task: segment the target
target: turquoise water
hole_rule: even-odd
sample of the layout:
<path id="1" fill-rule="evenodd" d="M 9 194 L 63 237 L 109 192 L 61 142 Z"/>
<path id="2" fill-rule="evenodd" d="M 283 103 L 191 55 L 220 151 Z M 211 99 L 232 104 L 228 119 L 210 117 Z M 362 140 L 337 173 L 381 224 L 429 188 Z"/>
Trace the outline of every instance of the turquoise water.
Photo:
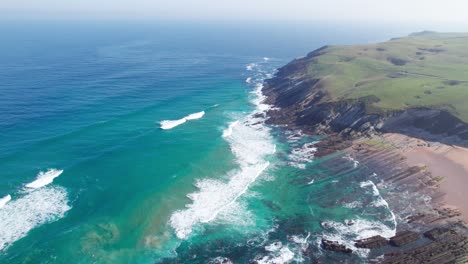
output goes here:
<path id="1" fill-rule="evenodd" d="M 1 25 L 0 61 L 0 196 L 6 202 L 0 210 L 0 263 L 207 263 L 224 256 L 239 264 L 262 259 L 263 263 L 346 259 L 360 262 L 365 253 L 345 257 L 321 251 L 317 241 L 320 235 L 351 238 L 361 231 L 343 224 L 346 219 L 353 219 L 373 232 L 392 232 L 395 225 L 386 206 L 363 207 L 380 200 L 364 177 L 371 172 L 354 168 L 354 162 L 338 157 L 341 166 L 350 166 L 342 176 L 329 168 L 334 159 L 313 159 L 313 142 L 320 139 L 294 135 L 281 129 L 264 125 L 262 114 L 265 107 L 259 100 L 258 85 L 291 59 L 328 43 L 350 43 L 380 40 L 390 37 L 395 30 L 382 31 L 374 29 L 357 36 L 346 27 L 324 30 L 319 26 L 275 25 L 219 25 L 100 23 L 31 23 L 9 22 Z M 161 129 L 160 121 L 177 120 L 203 111 L 205 115 L 165 130 Z"/>

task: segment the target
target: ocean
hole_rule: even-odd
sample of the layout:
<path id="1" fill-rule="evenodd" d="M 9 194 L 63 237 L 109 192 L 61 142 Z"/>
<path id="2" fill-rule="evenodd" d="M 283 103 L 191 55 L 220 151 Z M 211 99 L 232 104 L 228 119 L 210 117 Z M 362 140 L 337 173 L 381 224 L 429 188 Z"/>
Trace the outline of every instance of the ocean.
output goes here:
<path id="1" fill-rule="evenodd" d="M 0 263 L 214 263 L 228 259 L 234 263 L 305 263 L 317 260 L 364 262 L 368 256 L 364 249 L 348 256 L 323 251 L 319 245 L 322 235 L 351 244 L 352 239 L 377 234 L 392 236 L 396 227 L 395 217 L 379 193 L 375 183 L 366 178 L 367 170 L 352 170 L 360 164 L 344 156 L 341 166 L 349 166 L 345 173 L 335 174 L 327 159 L 314 159 L 314 143 L 321 138 L 266 125 L 264 112 L 271 107 L 262 103 L 262 81 L 273 76 L 278 67 L 325 44 L 349 44 L 382 41 L 402 34 L 402 28 L 369 26 L 365 30 L 355 25 L 316 24 L 222 23 L 115 22 L 3 21 L 0 26 L 0 168 Z"/>

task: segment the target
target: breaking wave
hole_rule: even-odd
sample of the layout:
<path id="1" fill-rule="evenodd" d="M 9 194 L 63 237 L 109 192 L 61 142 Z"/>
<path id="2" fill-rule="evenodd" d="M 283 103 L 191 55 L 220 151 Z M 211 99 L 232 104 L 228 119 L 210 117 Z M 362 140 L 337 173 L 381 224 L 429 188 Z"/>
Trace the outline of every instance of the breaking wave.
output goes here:
<path id="1" fill-rule="evenodd" d="M 395 229 L 388 226 L 381 222 L 357 218 L 358 219 L 349 220 L 344 223 L 337 222 L 331 221 L 325 221 L 321 225 L 329 231 L 335 231 L 333 232 L 326 232 L 323 236 L 325 239 L 338 242 L 353 250 L 357 254 L 362 257 L 367 257 L 370 250 L 368 249 L 357 248 L 355 245 L 355 240 L 367 238 L 374 236 L 379 235 L 385 238 L 389 238 L 395 235 L 396 231 Z"/>
<path id="2" fill-rule="evenodd" d="M 11 195 L 7 195 L 0 199 L 0 208 L 3 208 L 10 200 L 11 202 Z"/>
<path id="3" fill-rule="evenodd" d="M 177 237 L 181 239 L 185 239 L 189 237 L 196 225 L 211 222 L 216 219 L 222 214 L 229 215 L 228 211 L 232 208 L 239 208 L 237 199 L 242 196 L 255 181 L 269 166 L 269 162 L 266 160 L 267 156 L 273 154 L 276 147 L 270 134 L 270 129 L 264 125 L 264 117 L 259 113 L 263 113 L 269 107 L 263 103 L 264 98 L 261 92 L 261 84 L 264 79 L 255 80 L 255 97 L 251 102 L 257 107 L 254 111 L 243 118 L 230 124 L 223 133 L 223 138 L 229 143 L 231 151 L 234 155 L 238 168 L 231 171 L 227 174 L 226 180 L 210 179 L 200 179 L 195 184 L 199 191 L 186 195 L 192 202 L 187 205 L 185 209 L 178 210 L 171 215 L 169 222 L 174 229 Z M 251 70 L 258 65 L 255 64 L 248 65 L 247 70 Z"/>
<path id="4" fill-rule="evenodd" d="M 204 111 L 200 111 L 202 112 L 193 113 L 186 116 L 180 119 L 176 120 L 164 120 L 160 122 L 160 128 L 164 130 L 166 130 L 171 129 L 184 123 L 190 120 L 193 120 L 202 118 L 205 114 L 205 112 Z"/>
<path id="5" fill-rule="evenodd" d="M 61 187 L 47 187 L 45 188 L 35 189 L 27 193 L 23 196 L 11 201 L 3 206 L 0 210 L 0 250 L 5 249 L 18 240 L 26 236 L 30 230 L 41 225 L 55 221 L 63 217 L 67 211 L 71 208 L 68 204 L 68 198 L 65 189 Z"/>
<path id="6" fill-rule="evenodd" d="M 39 172 L 35 181 L 32 182 L 25 185 L 25 187 L 32 189 L 35 189 L 43 187 L 53 182 L 53 180 L 59 176 L 63 173 L 63 170 L 51 169 L 50 169 L 45 172 Z"/>

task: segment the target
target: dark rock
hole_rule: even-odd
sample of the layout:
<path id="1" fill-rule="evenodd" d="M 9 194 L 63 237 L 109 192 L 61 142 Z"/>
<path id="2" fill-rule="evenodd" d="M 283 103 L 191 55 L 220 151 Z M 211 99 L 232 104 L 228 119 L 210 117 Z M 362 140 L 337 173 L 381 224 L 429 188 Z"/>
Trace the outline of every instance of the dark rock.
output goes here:
<path id="1" fill-rule="evenodd" d="M 434 241 L 443 239 L 452 235 L 456 232 L 452 229 L 440 227 L 436 227 L 436 228 L 430 230 L 424 233 L 424 236 Z"/>
<path id="2" fill-rule="evenodd" d="M 344 253 L 348 253 L 347 254 L 354 252 L 350 249 L 336 241 L 332 241 L 328 240 L 322 238 L 321 244 L 324 249 L 336 252 Z"/>
<path id="3" fill-rule="evenodd" d="M 381 236 L 377 235 L 377 236 L 370 237 L 365 239 L 357 240 L 356 241 L 355 246 L 359 248 L 366 248 L 370 249 L 379 248 L 385 246 L 387 246 L 389 243 L 387 239 Z"/>
<path id="4" fill-rule="evenodd" d="M 411 243 L 417 241 L 420 237 L 419 233 L 412 231 L 401 231 L 403 232 L 398 232 L 394 237 L 390 238 L 390 244 L 394 246 L 401 247 Z"/>

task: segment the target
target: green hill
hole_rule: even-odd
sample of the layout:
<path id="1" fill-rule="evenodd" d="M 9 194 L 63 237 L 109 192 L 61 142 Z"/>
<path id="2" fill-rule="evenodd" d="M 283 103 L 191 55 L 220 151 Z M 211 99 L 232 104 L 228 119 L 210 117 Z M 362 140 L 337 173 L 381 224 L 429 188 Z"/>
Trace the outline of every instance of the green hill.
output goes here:
<path id="1" fill-rule="evenodd" d="M 327 46 L 317 51 L 305 61 L 306 65 L 302 78 L 318 79 L 316 86 L 325 91 L 326 95 L 321 102 L 338 101 L 368 97 L 375 99 L 367 101 L 366 110 L 370 113 L 378 113 L 411 108 L 425 107 L 447 111 L 464 122 L 468 123 L 468 34 L 422 32 L 412 34 L 407 37 L 393 39 L 384 43 L 348 46 Z"/>

